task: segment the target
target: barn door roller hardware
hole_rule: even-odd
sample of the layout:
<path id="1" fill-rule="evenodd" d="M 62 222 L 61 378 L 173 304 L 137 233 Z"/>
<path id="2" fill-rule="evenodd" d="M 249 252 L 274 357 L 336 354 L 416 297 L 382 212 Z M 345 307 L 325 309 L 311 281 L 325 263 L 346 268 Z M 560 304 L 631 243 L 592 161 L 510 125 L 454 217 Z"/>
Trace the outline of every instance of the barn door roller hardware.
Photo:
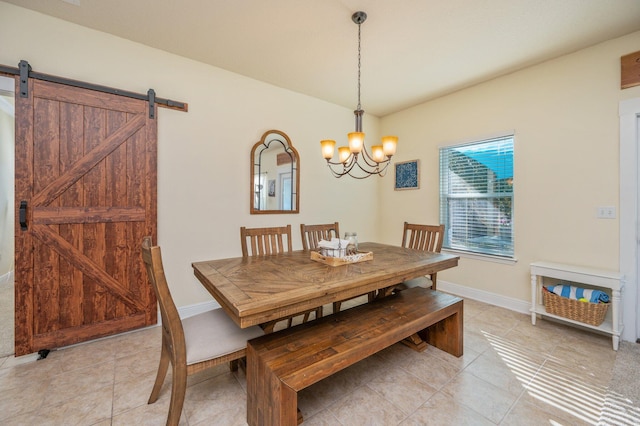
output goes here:
<path id="1" fill-rule="evenodd" d="M 154 89 L 149 89 L 148 94 L 142 94 L 113 88 L 85 82 L 41 73 L 33 72 L 29 63 L 25 60 L 20 60 L 18 68 L 0 65 L 0 73 L 12 74 L 20 76 L 20 97 L 25 98 L 29 96 L 28 89 L 28 79 L 31 78 L 81 88 L 98 91 L 104 93 L 108 93 L 131 98 L 150 101 L 149 118 L 155 119 L 155 105 L 187 112 L 188 110 L 188 104 L 183 102 L 174 101 L 157 97 L 156 98 Z"/>
<path id="2" fill-rule="evenodd" d="M 31 67 L 27 61 L 22 60 L 19 62 L 20 84 L 20 98 L 28 98 L 28 82 L 29 74 L 31 71 Z"/>
<path id="3" fill-rule="evenodd" d="M 155 92 L 153 89 L 149 89 L 147 93 L 148 98 L 149 110 L 149 118 L 154 119 L 155 119 Z"/>

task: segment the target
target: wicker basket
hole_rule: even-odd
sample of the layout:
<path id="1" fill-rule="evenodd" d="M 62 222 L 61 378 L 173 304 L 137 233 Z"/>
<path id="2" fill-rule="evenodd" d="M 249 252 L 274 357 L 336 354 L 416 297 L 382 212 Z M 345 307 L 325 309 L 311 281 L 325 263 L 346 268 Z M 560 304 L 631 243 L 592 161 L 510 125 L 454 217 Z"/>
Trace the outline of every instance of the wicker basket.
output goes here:
<path id="1" fill-rule="evenodd" d="M 585 302 L 560 296 L 550 291 L 543 287 L 543 300 L 547 313 L 564 317 L 573 320 L 578 321 L 595 326 L 599 326 L 603 322 L 610 303 L 595 303 Z"/>

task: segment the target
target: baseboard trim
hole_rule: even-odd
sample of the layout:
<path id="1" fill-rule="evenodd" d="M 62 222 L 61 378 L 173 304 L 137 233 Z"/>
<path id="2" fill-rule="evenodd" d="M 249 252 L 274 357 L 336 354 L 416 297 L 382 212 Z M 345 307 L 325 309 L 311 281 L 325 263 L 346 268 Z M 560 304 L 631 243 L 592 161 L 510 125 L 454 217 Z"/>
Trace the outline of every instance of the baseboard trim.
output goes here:
<path id="1" fill-rule="evenodd" d="M 521 313 L 526 314 L 530 314 L 531 303 L 527 301 L 512 298 L 486 291 L 468 287 L 438 279 L 437 286 L 438 290 L 475 300 Z"/>
<path id="2" fill-rule="evenodd" d="M 185 306 L 178 308 L 178 311 L 181 319 L 183 319 L 208 311 L 213 310 L 220 307 L 215 301 L 205 302 L 199 303 L 192 305 Z M 159 314 L 159 324 L 161 318 Z"/>

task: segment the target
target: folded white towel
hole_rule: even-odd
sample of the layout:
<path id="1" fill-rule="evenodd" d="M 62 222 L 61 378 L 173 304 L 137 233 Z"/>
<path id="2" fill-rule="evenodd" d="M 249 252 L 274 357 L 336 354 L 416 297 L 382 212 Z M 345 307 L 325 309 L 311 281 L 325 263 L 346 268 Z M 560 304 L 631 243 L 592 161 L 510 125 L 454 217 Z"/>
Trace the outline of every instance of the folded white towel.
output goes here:
<path id="1" fill-rule="evenodd" d="M 349 240 L 345 240 L 337 238 L 332 238 L 331 241 L 323 240 L 319 241 L 318 246 L 319 248 L 336 249 L 344 249 L 348 246 L 349 242 Z"/>

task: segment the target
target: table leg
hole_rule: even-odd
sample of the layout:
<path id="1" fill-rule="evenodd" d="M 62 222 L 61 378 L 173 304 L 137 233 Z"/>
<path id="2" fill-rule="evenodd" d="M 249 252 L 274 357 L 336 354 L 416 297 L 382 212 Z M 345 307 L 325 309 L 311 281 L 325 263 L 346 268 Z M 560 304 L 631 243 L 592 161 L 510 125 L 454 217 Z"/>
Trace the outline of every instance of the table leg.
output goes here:
<path id="1" fill-rule="evenodd" d="M 418 333 L 412 335 L 401 341 L 403 344 L 418 352 L 424 351 L 427 347 L 427 343 L 420 337 Z"/>

